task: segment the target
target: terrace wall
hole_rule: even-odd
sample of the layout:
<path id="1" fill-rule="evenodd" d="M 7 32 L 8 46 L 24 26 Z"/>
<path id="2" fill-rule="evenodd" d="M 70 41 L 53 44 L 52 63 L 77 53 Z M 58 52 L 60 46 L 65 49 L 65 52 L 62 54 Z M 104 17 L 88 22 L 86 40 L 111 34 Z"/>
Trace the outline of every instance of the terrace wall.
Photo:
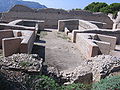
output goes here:
<path id="1" fill-rule="evenodd" d="M 53 28 L 57 28 L 58 22 L 58 20 L 71 19 L 81 19 L 89 21 L 96 21 L 105 23 L 107 24 L 103 27 L 108 28 L 112 28 L 112 24 L 113 24 L 112 20 L 110 20 L 110 18 L 106 15 L 102 13 L 94 13 L 82 10 L 77 10 L 79 11 L 75 10 L 67 11 L 60 9 L 53 9 L 49 8 L 45 9 L 34 10 L 27 7 L 20 5 L 16 5 L 18 6 L 13 7 L 9 12 L 3 13 L 2 18 L 3 21 L 8 21 L 8 22 L 18 19 L 25 19 L 40 20 L 45 20 L 45 27 Z"/>

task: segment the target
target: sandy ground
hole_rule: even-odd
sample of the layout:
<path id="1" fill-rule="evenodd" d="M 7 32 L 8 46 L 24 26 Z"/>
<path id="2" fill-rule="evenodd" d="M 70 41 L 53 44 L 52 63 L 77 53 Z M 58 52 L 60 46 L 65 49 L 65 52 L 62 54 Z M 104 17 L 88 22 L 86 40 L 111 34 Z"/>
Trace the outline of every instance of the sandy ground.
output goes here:
<path id="1" fill-rule="evenodd" d="M 80 52 L 76 47 L 74 43 L 72 43 L 68 37 L 62 32 L 57 32 L 57 30 L 53 30 L 47 29 L 43 32 L 41 32 L 40 39 L 40 40 L 36 42 L 34 47 L 39 47 L 39 50 L 38 48 L 34 50 L 36 51 L 32 52 L 34 53 L 37 52 L 35 53 L 39 52 L 39 55 L 44 58 L 46 63 L 51 66 L 53 66 L 57 68 L 59 68 L 57 69 L 61 71 L 64 70 L 71 69 L 71 68 L 73 69 L 81 65 L 86 61 L 85 59 Z"/>

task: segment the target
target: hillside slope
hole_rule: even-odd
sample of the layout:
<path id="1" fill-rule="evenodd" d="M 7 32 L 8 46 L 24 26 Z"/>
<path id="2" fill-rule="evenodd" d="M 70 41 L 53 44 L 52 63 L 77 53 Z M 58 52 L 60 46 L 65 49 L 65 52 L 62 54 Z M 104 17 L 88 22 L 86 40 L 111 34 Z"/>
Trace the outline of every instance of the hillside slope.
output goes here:
<path id="1" fill-rule="evenodd" d="M 0 12 L 4 12 L 10 10 L 12 6 L 13 8 L 14 5 L 18 5 L 16 4 L 27 6 L 31 8 L 48 8 L 44 5 L 42 5 L 36 2 L 27 1 L 19 0 L 1 0 L 0 3 Z"/>

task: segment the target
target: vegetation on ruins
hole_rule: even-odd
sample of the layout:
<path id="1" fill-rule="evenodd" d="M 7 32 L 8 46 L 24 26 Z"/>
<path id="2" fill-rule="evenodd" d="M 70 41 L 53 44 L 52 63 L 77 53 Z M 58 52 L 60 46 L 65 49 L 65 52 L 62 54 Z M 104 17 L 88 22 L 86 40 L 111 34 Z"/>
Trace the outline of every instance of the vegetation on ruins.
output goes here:
<path id="1" fill-rule="evenodd" d="M 22 61 L 18 64 L 20 64 L 20 66 L 25 67 L 31 66 L 29 65 L 32 63 L 28 62 Z"/>
<path id="2" fill-rule="evenodd" d="M 26 77 L 26 87 L 30 89 L 37 90 L 57 90 L 59 86 L 57 82 L 56 84 L 56 81 L 53 79 L 47 76 L 43 75 L 30 75 L 28 79 L 28 77 Z"/>
<path id="3" fill-rule="evenodd" d="M 62 85 L 59 83 L 52 77 L 44 75 L 39 74 L 37 75 L 25 74 L 20 82 L 14 78 L 13 80 L 12 77 L 8 77 L 5 73 L 1 72 L 0 73 L 0 90 L 17 90 L 15 89 L 22 90 L 120 90 L 120 76 L 114 76 L 108 77 L 104 79 L 103 79 L 99 82 L 88 85 L 79 83 L 75 83 L 67 85 Z"/>
<path id="4" fill-rule="evenodd" d="M 41 31 L 39 36 L 41 37 L 39 38 L 42 38 L 46 36 L 47 34 L 47 32 L 45 31 Z"/>
<path id="5" fill-rule="evenodd" d="M 78 90 L 89 90 L 91 88 L 90 85 L 86 85 L 78 83 L 77 84 L 73 83 L 75 84 L 65 85 L 59 85 L 57 82 L 57 81 L 50 77 L 43 75 L 30 75 L 28 79 L 28 77 L 26 77 L 26 84 L 25 84 L 27 88 L 35 90 L 75 90 L 73 89 Z"/>
<path id="6" fill-rule="evenodd" d="M 120 76 L 111 76 L 113 77 L 109 77 L 101 80 L 101 81 L 94 84 L 93 83 L 93 87 L 92 90 L 120 90 Z"/>
<path id="7" fill-rule="evenodd" d="M 67 85 L 62 85 L 59 83 L 52 77 L 44 75 L 39 74 L 37 75 L 25 74 L 20 82 L 14 78 L 13 80 L 12 77 L 8 77 L 5 73 L 1 72 L 0 73 L 0 90 L 17 90 L 15 89 L 22 90 L 120 90 L 120 76 L 114 76 L 108 77 L 104 79 L 103 79 L 99 82 L 87 85 L 86 84 L 76 83 L 71 84 Z"/>
<path id="8" fill-rule="evenodd" d="M 105 3 L 98 2 L 94 2 L 90 4 L 83 9 L 88 10 L 94 12 L 100 12 L 100 9 L 104 7 L 105 7 L 109 6 Z"/>
<path id="9" fill-rule="evenodd" d="M 94 12 L 102 12 L 107 14 L 110 13 L 116 14 L 119 10 L 120 12 L 120 3 L 113 3 L 109 5 L 105 3 L 99 2 L 94 2 L 90 4 L 84 8 L 84 10 L 88 10 Z"/>
<path id="10" fill-rule="evenodd" d="M 43 76 L 45 75 L 41 76 L 37 76 L 36 79 L 33 80 L 37 80 L 39 81 L 35 81 L 34 85 L 34 89 L 37 90 L 91 90 L 89 89 L 94 90 L 119 90 L 120 88 L 120 76 L 116 76 L 108 77 L 104 79 L 101 80 L 101 81 L 94 84 L 93 85 L 91 89 L 91 85 L 87 85 L 78 83 L 74 83 L 69 85 L 64 85 L 60 86 L 58 83 L 57 84 L 55 80 L 47 76 Z"/>
<path id="11" fill-rule="evenodd" d="M 57 37 L 60 38 L 70 41 L 70 38 L 65 34 L 60 33 L 62 32 L 57 32 Z"/>

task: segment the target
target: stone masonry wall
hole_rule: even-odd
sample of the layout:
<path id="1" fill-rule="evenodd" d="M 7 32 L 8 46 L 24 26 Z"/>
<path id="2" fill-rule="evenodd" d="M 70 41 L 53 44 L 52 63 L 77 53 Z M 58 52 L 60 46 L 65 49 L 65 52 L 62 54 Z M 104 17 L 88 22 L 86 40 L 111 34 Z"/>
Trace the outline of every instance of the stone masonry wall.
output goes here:
<path id="1" fill-rule="evenodd" d="M 112 28 L 112 25 L 113 23 L 108 16 L 102 13 L 94 13 L 82 10 L 76 11 L 78 10 L 74 11 L 76 10 L 67 11 L 60 9 L 54 9 L 48 8 L 46 9 L 32 10 L 29 8 L 25 7 L 18 5 L 20 6 L 16 6 L 12 8 L 9 12 L 3 13 L 2 18 L 2 20 L 10 22 L 10 21 L 18 19 L 30 19 L 41 20 L 45 20 L 45 27 L 56 28 L 57 28 L 58 22 L 58 20 L 71 19 L 81 19 L 89 21 L 95 21 L 107 23 L 105 26 L 107 28 Z M 22 10 L 20 9 L 21 7 L 22 9 Z"/>

